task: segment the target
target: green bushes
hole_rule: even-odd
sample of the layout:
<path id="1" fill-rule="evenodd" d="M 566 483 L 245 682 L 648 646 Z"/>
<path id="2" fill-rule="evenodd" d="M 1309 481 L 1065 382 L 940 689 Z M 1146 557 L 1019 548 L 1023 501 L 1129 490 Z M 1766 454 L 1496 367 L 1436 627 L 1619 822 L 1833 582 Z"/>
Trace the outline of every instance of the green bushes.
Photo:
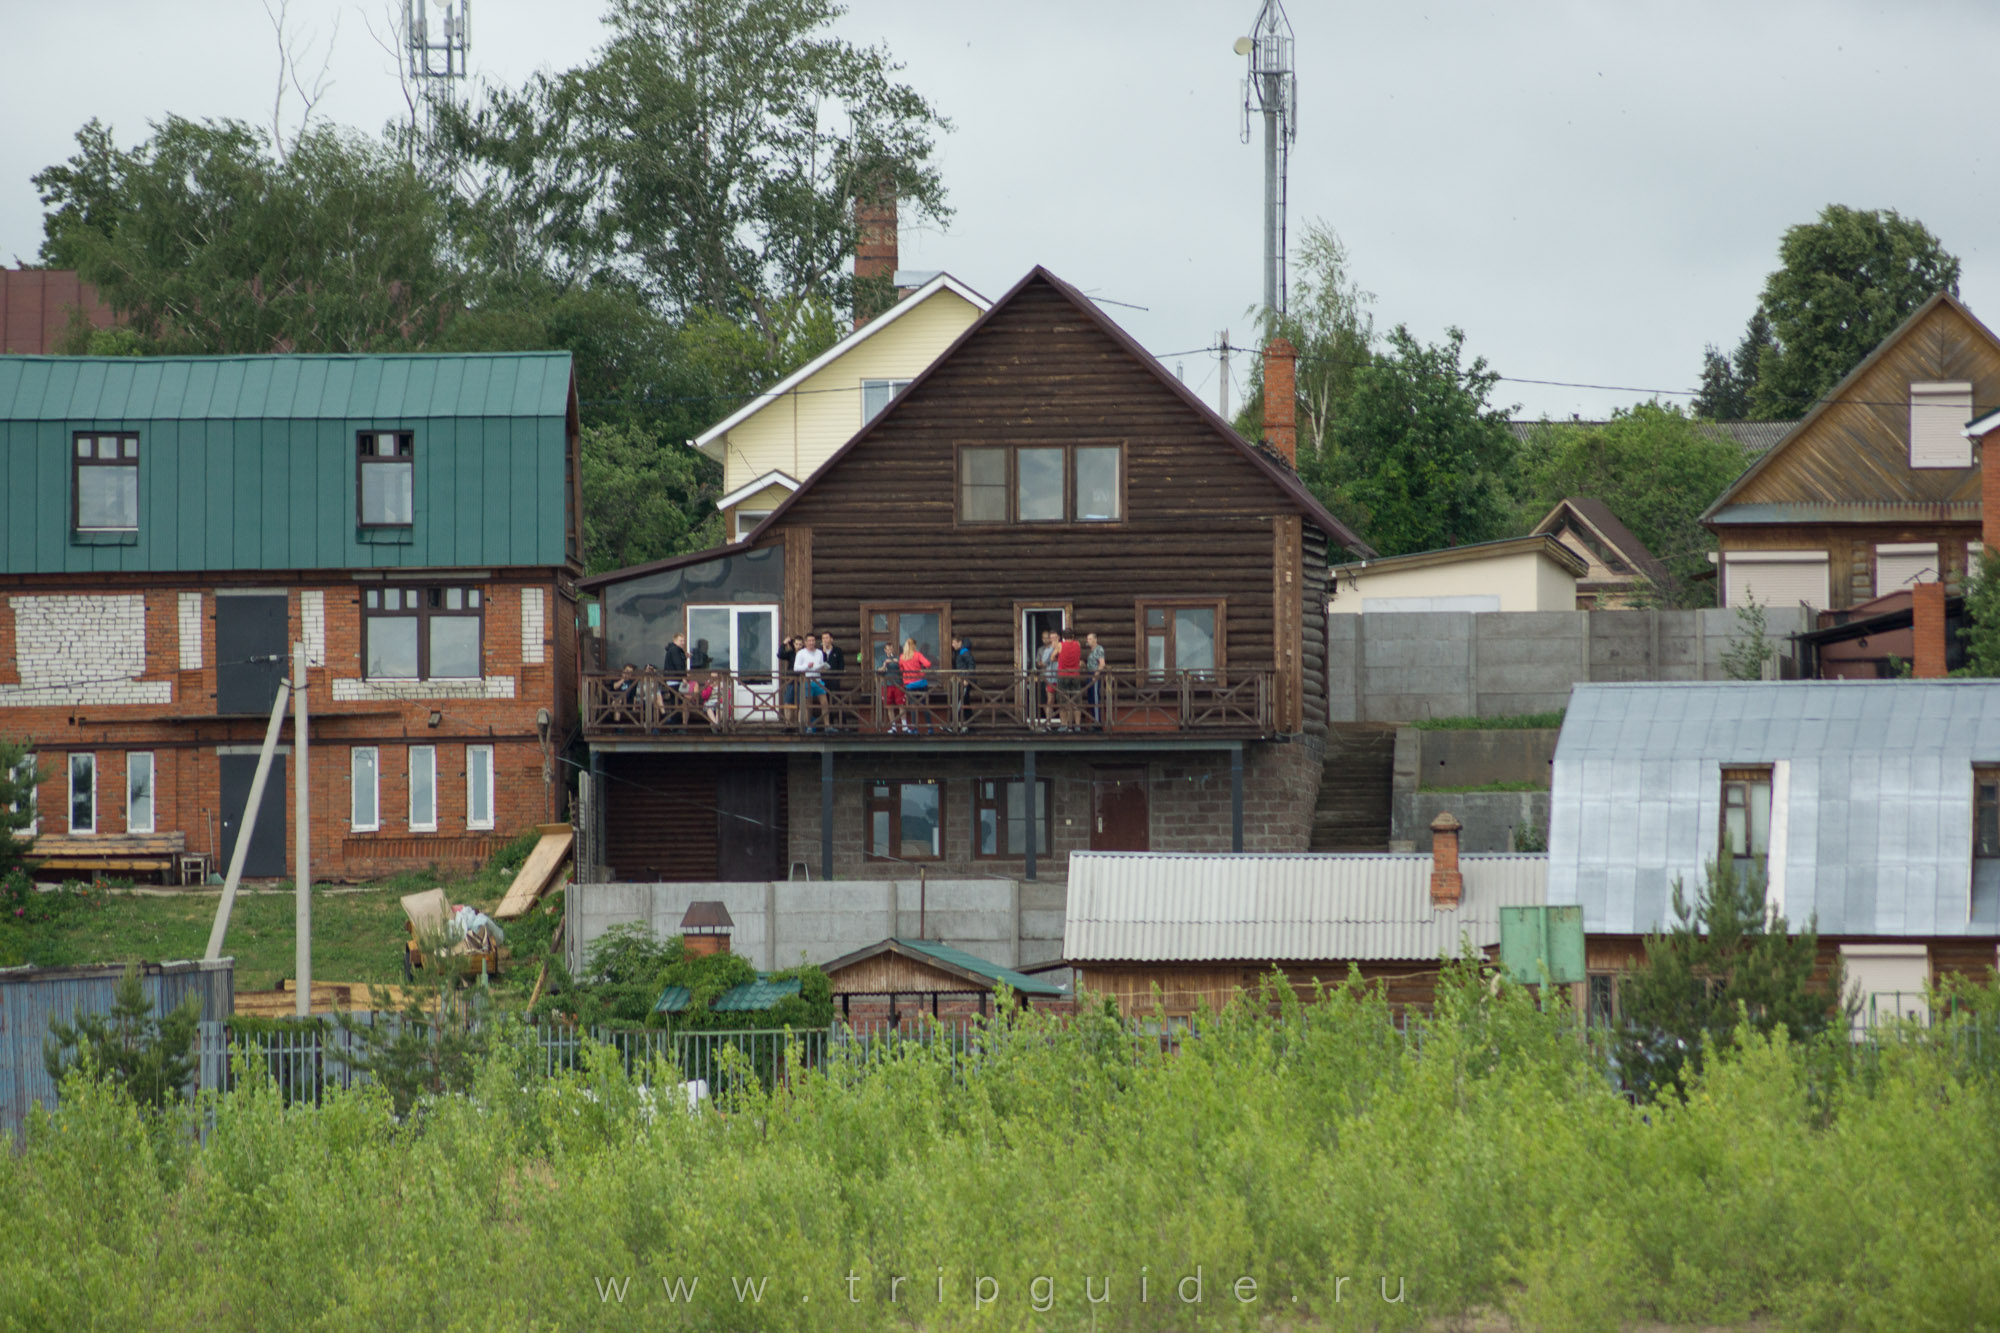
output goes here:
<path id="1" fill-rule="evenodd" d="M 1201 1021 L 1173 1055 L 1095 1010 L 1063 1023 L 1011 1010 L 989 1024 L 969 1062 L 911 1044 L 766 1090 L 750 1079 L 702 1115 L 684 1114 L 664 1067 L 641 1089 L 614 1058 L 547 1080 L 531 1077 L 519 1036 L 504 1029 L 466 1096 L 440 1099 L 420 1120 L 398 1124 L 385 1093 L 366 1089 L 287 1109 L 268 1083 L 248 1077 L 218 1102 L 206 1143 L 152 1133 L 121 1098 L 73 1079 L 59 1121 L 37 1120 L 24 1153 L 0 1159 L 0 1326 L 121 1328 L 196 1322 L 215 1330 L 302 1326 L 842 1329 L 1417 1328 L 1489 1310 L 1536 1329 L 1613 1329 L 1630 1322 L 1799 1328 L 1959 1329 L 1992 1324 L 2000 1295 L 1989 1239 L 2000 1222 L 2000 1102 L 1990 1068 L 1951 1027 L 1863 1062 L 1747 1032 L 1692 1076 L 1686 1100 L 1634 1106 L 1611 1088 L 1566 1011 L 1544 1012 L 1530 993 L 1461 966 L 1440 987 L 1437 1017 L 1406 1043 L 1378 995 L 1350 987 L 1303 1008 L 1282 993 Z"/>

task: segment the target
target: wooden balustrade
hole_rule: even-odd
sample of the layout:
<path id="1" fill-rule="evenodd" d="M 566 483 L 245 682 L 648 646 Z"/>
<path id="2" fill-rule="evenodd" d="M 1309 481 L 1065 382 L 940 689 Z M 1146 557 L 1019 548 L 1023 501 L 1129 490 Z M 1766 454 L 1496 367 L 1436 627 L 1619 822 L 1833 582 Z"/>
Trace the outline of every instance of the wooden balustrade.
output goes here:
<path id="1" fill-rule="evenodd" d="M 873 676 L 849 670 L 817 696 L 805 679 L 787 675 L 714 672 L 673 679 L 652 668 L 629 676 L 593 672 L 582 680 L 585 733 L 602 736 L 771 735 L 775 734 L 946 735 L 1131 734 L 1189 732 L 1270 733 L 1275 725 L 1273 670 L 1229 669 L 1177 672 L 1112 670 L 1057 683 L 1053 694 L 1042 673 L 1013 671 L 929 672 L 929 690 L 901 692 Z"/>

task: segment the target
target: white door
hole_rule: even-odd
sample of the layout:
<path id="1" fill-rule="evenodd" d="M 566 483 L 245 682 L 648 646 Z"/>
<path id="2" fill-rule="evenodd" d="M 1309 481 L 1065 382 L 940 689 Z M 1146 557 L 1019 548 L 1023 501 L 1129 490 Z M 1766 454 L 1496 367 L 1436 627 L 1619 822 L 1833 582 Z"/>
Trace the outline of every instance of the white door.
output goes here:
<path id="1" fill-rule="evenodd" d="M 779 609 L 775 606 L 698 605 L 687 608 L 690 673 L 700 683 L 711 670 L 727 674 L 733 681 L 732 711 L 737 719 L 764 722 L 776 718 L 777 626 Z"/>

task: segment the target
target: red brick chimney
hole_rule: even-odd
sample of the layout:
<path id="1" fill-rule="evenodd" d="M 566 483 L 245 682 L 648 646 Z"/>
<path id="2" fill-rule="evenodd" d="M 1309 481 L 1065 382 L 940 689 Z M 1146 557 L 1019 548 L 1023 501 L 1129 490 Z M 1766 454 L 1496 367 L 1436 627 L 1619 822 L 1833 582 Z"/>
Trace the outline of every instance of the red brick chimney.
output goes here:
<path id="1" fill-rule="evenodd" d="M 1278 336 L 1271 339 L 1265 350 L 1264 383 L 1264 432 L 1267 443 L 1284 457 L 1287 462 L 1296 468 L 1296 392 L 1295 375 L 1296 349 L 1286 338 Z"/>
<path id="2" fill-rule="evenodd" d="M 1463 894 L 1463 879 L 1459 867 L 1459 834 L 1463 826 L 1455 816 L 1448 812 L 1440 812 L 1431 823 L 1433 867 L 1430 882 L 1430 891 L 1433 908 L 1437 910 L 1453 909 L 1461 905 Z"/>
<path id="3" fill-rule="evenodd" d="M 893 186 L 884 186 L 877 198 L 860 198 L 856 200 L 857 246 L 854 264 L 856 284 L 854 327 L 858 329 L 896 297 L 891 284 L 899 263 L 898 234 L 898 208 Z"/>
<path id="4" fill-rule="evenodd" d="M 1938 679 L 1946 676 L 1945 658 L 1946 640 L 1945 590 L 1943 582 L 1919 582 L 1913 588 L 1913 677 L 1921 679 Z"/>
<path id="5" fill-rule="evenodd" d="M 681 926 L 684 953 L 691 957 L 729 953 L 733 921 L 724 903 L 717 901 L 698 901 L 690 904 L 684 915 Z"/>

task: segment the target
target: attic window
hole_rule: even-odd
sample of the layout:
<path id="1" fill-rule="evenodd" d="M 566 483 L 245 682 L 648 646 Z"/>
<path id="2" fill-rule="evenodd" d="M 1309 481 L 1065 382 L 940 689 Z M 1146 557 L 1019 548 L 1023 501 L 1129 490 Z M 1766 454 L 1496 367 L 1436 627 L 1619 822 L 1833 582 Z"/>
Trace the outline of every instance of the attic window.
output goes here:
<path id="1" fill-rule="evenodd" d="M 73 437 L 73 528 L 80 532 L 128 532 L 137 530 L 139 510 L 139 437 L 135 434 L 81 434 Z"/>
<path id="2" fill-rule="evenodd" d="M 1974 856 L 1980 859 L 2000 858 L 2000 768 L 1980 768 L 1974 770 Z"/>
<path id="3" fill-rule="evenodd" d="M 1973 417 L 1972 386 L 1968 381 L 1914 382 L 1910 384 L 1910 465 L 1913 469 L 1934 468 L 1966 468 L 1971 466 L 1971 443 L 1962 433 L 1965 423 Z"/>
<path id="4" fill-rule="evenodd" d="M 360 526 L 366 528 L 389 528 L 408 527 L 413 524 L 414 473 L 413 432 L 367 431 L 358 434 L 357 518 Z"/>

